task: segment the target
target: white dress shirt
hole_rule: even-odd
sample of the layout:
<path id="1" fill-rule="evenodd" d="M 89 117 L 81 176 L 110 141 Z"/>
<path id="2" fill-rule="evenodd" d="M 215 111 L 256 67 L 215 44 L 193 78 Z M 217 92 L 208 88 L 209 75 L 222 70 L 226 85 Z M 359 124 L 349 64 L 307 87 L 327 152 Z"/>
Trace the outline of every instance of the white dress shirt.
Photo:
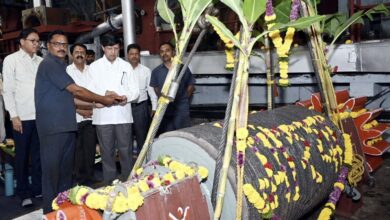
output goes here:
<path id="1" fill-rule="evenodd" d="M 85 65 L 85 66 L 82 72 L 77 68 L 75 64 L 74 63 L 68 66 L 67 67 L 66 72 L 68 73 L 78 86 L 81 86 L 86 88 L 91 81 L 92 80 L 88 70 L 88 65 Z M 76 117 L 77 123 L 79 123 L 86 120 L 92 120 L 92 118 L 85 118 L 81 115 L 77 113 L 76 112 Z"/>
<path id="2" fill-rule="evenodd" d="M 9 113 L 11 118 L 18 117 L 22 120 L 35 120 L 35 111 L 34 94 L 35 80 L 39 64 L 44 59 L 34 54 L 33 58 L 22 49 L 14 53 L 13 53 L 5 58 L 3 64 L 3 93 L 5 108 Z"/>
<path id="3" fill-rule="evenodd" d="M 119 57 L 112 63 L 104 56 L 92 63 L 89 67 L 89 71 L 92 81 L 87 87 L 88 89 L 97 94 L 104 96 L 107 91 L 112 91 L 120 95 L 125 95 L 127 98 L 127 104 L 123 106 L 119 105 L 101 108 L 94 108 L 92 117 L 93 121 L 93 124 L 98 125 L 117 124 L 132 123 L 133 121 L 130 102 L 138 98 L 139 94 L 138 84 L 133 70 L 130 64 Z"/>
<path id="4" fill-rule="evenodd" d="M 132 102 L 134 102 L 135 103 L 140 103 L 148 99 L 148 95 L 149 95 L 151 102 L 152 106 L 152 110 L 155 111 L 157 108 L 157 96 L 155 92 L 153 87 L 150 86 L 150 84 L 151 72 L 149 68 L 141 64 L 138 64 L 136 68 L 133 68 L 134 71 L 139 84 L 138 84 L 140 92 L 139 98 Z"/>

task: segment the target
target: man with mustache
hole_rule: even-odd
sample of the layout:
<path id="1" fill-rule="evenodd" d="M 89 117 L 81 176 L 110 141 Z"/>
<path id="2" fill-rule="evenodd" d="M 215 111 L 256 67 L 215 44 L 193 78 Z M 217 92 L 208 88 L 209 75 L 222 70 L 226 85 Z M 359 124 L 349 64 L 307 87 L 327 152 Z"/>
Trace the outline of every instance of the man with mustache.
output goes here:
<path id="1" fill-rule="evenodd" d="M 20 197 L 22 208 L 32 204 L 31 196 L 41 196 L 41 174 L 40 147 L 36 124 L 36 114 L 34 102 L 34 91 L 35 79 L 38 67 L 43 59 L 35 54 L 39 48 L 40 39 L 37 30 L 29 28 L 21 31 L 19 37 L 20 50 L 6 57 L 4 61 L 3 73 L 4 81 L 4 91 L 3 95 L 6 110 L 9 112 L 12 122 L 13 130 L 13 136 L 15 144 L 15 174 L 17 182 L 16 194 Z M 28 180 L 29 174 L 29 161 L 31 155 L 31 163 L 32 167 L 31 171 L 32 182 L 31 187 Z"/>
<path id="2" fill-rule="evenodd" d="M 134 72 L 130 64 L 119 57 L 120 45 L 120 40 L 113 35 L 108 34 L 101 37 L 102 49 L 105 55 L 94 62 L 89 66 L 89 70 L 92 80 L 88 88 L 92 91 L 98 94 L 111 94 L 118 95 L 124 99 L 118 106 L 106 107 L 93 110 L 93 124 L 96 125 L 96 129 L 101 151 L 103 170 L 103 178 L 105 183 L 109 184 L 117 178 L 116 159 L 116 151 L 118 151 L 121 168 L 121 173 L 119 178 L 122 182 L 128 179 L 132 166 L 132 128 L 133 118 L 131 112 L 131 106 L 130 102 L 138 98 L 139 94 L 138 84 L 136 80 Z"/>
<path id="3" fill-rule="evenodd" d="M 92 123 L 92 107 L 78 106 L 76 104 L 76 119 L 78 124 L 76 149 L 75 158 L 74 169 L 76 182 L 82 185 L 88 185 L 94 183 L 94 166 L 96 149 L 97 139 L 95 127 Z M 70 75 L 77 85 L 86 87 L 91 80 L 88 70 L 88 65 L 86 65 L 86 53 L 87 49 L 85 45 L 77 43 L 70 46 L 70 51 L 73 63 L 67 67 L 66 71 Z"/>
<path id="4" fill-rule="evenodd" d="M 128 61 L 131 65 L 137 79 L 140 92 L 139 98 L 132 102 L 132 114 L 134 121 L 133 126 L 136 137 L 137 145 L 137 154 L 141 150 L 147 135 L 151 117 L 154 113 L 157 107 L 157 96 L 153 88 L 149 85 L 150 83 L 151 72 L 149 68 L 145 66 L 140 63 L 140 53 L 141 47 L 137 44 L 130 44 L 127 48 Z M 152 113 L 150 113 L 150 109 L 148 101 L 148 97 L 149 95 L 152 106 Z"/>
<path id="5" fill-rule="evenodd" d="M 72 187 L 73 183 L 72 177 L 77 126 L 75 104 L 84 104 L 77 99 L 92 103 L 97 102 L 107 106 L 110 106 L 116 103 L 122 101 L 122 97 L 115 95 L 105 96 L 97 95 L 82 87 L 78 86 L 70 76 L 66 72 L 65 58 L 68 45 L 68 40 L 65 34 L 60 29 L 49 33 L 47 43 L 49 53 L 44 59 L 39 66 L 36 78 L 35 89 L 36 123 L 41 146 L 42 179 L 43 213 L 46 214 L 52 210 L 52 201 L 58 194 Z"/>
<path id="6" fill-rule="evenodd" d="M 190 126 L 190 113 L 189 109 L 190 103 L 189 98 L 193 95 L 195 80 L 192 75 L 192 74 L 188 67 L 181 81 L 174 101 L 168 105 L 166 112 L 160 126 L 159 133 L 175 130 L 186 127 Z M 156 92 L 159 97 L 161 96 L 161 90 L 164 84 L 168 72 L 171 68 L 172 64 L 172 59 L 175 54 L 174 48 L 172 44 L 168 42 L 160 44 L 160 58 L 162 59 L 163 63 L 155 68 L 152 72 L 150 86 L 154 87 Z"/>

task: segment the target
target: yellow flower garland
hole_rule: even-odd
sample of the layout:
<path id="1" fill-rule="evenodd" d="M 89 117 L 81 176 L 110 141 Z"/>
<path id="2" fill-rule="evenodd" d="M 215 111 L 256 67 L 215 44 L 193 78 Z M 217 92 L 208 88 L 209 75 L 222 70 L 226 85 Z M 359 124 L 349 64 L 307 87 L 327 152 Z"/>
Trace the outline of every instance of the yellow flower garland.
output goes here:
<path id="1" fill-rule="evenodd" d="M 134 183 L 134 179 L 130 182 L 122 183 L 126 188 L 128 196 L 126 198 L 121 192 L 116 196 L 113 204 L 112 211 L 116 213 L 123 213 L 130 210 L 135 211 L 143 204 L 144 198 L 142 194 L 148 191 L 161 186 L 164 184 L 166 186 L 188 177 L 198 174 L 201 179 L 202 180 L 208 177 L 208 170 L 202 166 L 191 166 L 178 162 L 167 156 L 164 156 L 161 160 L 164 166 L 170 169 L 171 171 L 161 176 L 157 173 L 150 174 L 138 179 Z M 94 190 L 88 187 L 82 186 L 77 186 L 69 190 L 68 199 L 74 204 L 80 205 L 84 204 L 90 208 L 103 210 L 106 208 L 110 193 L 115 186 L 108 186 Z M 52 203 L 53 210 L 57 210 L 60 208 L 58 202 L 58 197 L 56 197 Z M 143 173 L 143 169 L 141 168 L 136 171 L 136 176 L 141 176 Z"/>
<path id="2" fill-rule="evenodd" d="M 279 70 L 280 74 L 279 85 L 282 86 L 287 86 L 289 85 L 288 74 L 288 66 L 289 68 L 288 60 L 289 52 L 291 48 L 292 43 L 295 32 L 295 28 L 291 27 L 289 27 L 286 32 L 284 40 L 282 38 L 279 30 L 275 30 L 270 32 L 269 35 L 276 49 L 279 59 Z M 268 24 L 267 26 L 269 30 L 270 29 L 276 24 L 272 22 L 276 19 L 276 17 L 275 13 L 271 16 L 265 16 L 265 19 Z"/>
<path id="3" fill-rule="evenodd" d="M 339 168 L 339 164 L 351 164 L 353 157 L 353 149 L 349 134 L 343 134 L 345 148 L 344 152 L 341 147 L 336 144 L 336 138 L 333 130 L 329 126 L 317 127 L 325 123 L 325 117 L 317 115 L 308 117 L 299 122 L 293 122 L 289 125 L 280 125 L 275 129 L 269 129 L 261 127 L 247 126 L 253 130 L 260 130 L 256 133 L 256 137 L 262 142 L 262 145 L 269 149 L 280 148 L 280 141 L 276 137 L 282 137 L 292 143 L 294 141 L 300 141 L 304 142 L 306 140 L 294 132 L 298 129 L 303 129 L 306 133 L 319 136 L 315 143 L 309 145 L 305 145 L 304 151 L 301 160 L 303 167 L 307 167 L 314 181 L 319 184 L 325 180 L 321 173 L 317 171 L 314 164 L 309 164 L 311 155 L 310 149 L 310 145 L 316 146 L 323 160 L 328 163 L 334 163 L 337 172 Z M 253 204 L 258 209 L 259 213 L 265 214 L 278 207 L 278 197 L 273 202 L 267 203 L 268 196 L 265 190 L 272 193 L 277 191 L 278 186 L 283 183 L 290 189 L 290 184 L 285 172 L 273 170 L 267 166 L 269 162 L 267 158 L 262 154 L 254 149 L 255 138 L 249 136 L 246 143 L 248 147 L 253 148 L 257 157 L 264 168 L 267 176 L 258 180 L 259 187 L 257 190 L 249 183 L 244 184 L 243 190 L 249 202 Z M 296 184 L 293 191 L 286 192 L 284 196 L 287 202 L 300 200 L 300 187 Z M 296 177 L 297 175 L 294 161 L 290 160 L 290 156 L 287 152 L 283 152 L 283 156 L 287 159 L 289 168 L 291 168 L 293 180 L 297 181 Z M 333 213 L 334 208 L 334 204 L 327 204 L 320 217 L 329 216 Z M 333 141 L 328 152 L 324 152 L 323 144 L 321 138 L 329 142 Z M 337 182 L 333 186 L 343 190 L 344 184 Z"/>

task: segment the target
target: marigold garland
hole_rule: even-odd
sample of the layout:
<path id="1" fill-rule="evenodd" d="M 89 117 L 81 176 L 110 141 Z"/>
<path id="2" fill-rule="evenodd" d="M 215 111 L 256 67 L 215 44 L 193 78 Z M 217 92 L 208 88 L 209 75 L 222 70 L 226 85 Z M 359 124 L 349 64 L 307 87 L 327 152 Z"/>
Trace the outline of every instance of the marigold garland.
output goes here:
<path id="1" fill-rule="evenodd" d="M 295 161 L 299 161 L 306 170 L 310 173 L 313 180 L 318 184 L 322 183 L 324 179 L 323 175 L 316 169 L 315 165 L 310 161 L 312 148 L 316 147 L 320 153 L 323 161 L 327 163 L 333 163 L 337 172 L 340 166 L 339 164 L 344 164 L 342 165 L 338 180 L 334 185 L 335 192 L 331 194 L 330 199 L 320 216 L 329 216 L 332 214 L 339 195 L 344 188 L 346 174 L 348 171 L 347 165 L 352 163 L 352 144 L 349 135 L 343 134 L 345 149 L 341 148 L 337 140 L 337 133 L 332 130 L 329 126 L 324 125 L 325 119 L 323 116 L 317 115 L 315 116 L 310 116 L 300 121 L 295 121 L 288 125 L 284 124 L 272 129 L 259 126 L 248 125 L 248 127 L 255 132 L 255 136 L 247 136 L 246 147 L 250 148 L 263 166 L 266 176 L 262 178 L 258 179 L 258 189 L 249 183 L 244 184 L 243 190 L 248 200 L 262 215 L 262 217 L 268 216 L 277 218 L 272 213 L 279 205 L 279 197 L 275 194 L 280 185 L 284 184 L 287 190 L 284 196 L 287 202 L 298 201 L 301 197 L 300 190 L 297 178 L 297 173 Z M 302 154 L 301 161 L 289 154 L 278 138 L 284 138 L 291 143 L 296 142 L 300 142 L 304 147 Z M 258 144 L 270 150 L 281 170 L 276 170 L 273 165 L 266 156 L 261 153 L 257 147 Z M 308 134 L 318 136 L 317 140 L 313 144 L 299 135 L 299 128 Z M 282 155 L 287 161 L 287 165 L 291 172 L 293 180 L 289 180 L 286 173 L 286 165 L 280 163 L 278 154 Z M 325 153 L 323 145 L 323 141 L 329 142 L 329 149 Z M 244 132 L 240 133 L 239 138 L 244 138 Z"/>
<path id="2" fill-rule="evenodd" d="M 335 211 L 336 205 L 345 187 L 346 182 L 346 178 L 348 175 L 348 167 L 352 167 L 353 155 L 353 148 L 350 136 L 351 135 L 343 133 L 345 148 L 343 164 L 338 179 L 334 185 L 334 189 L 332 193 L 330 194 L 328 202 L 325 205 L 318 218 L 318 220 L 329 220 Z"/>
<path id="3" fill-rule="evenodd" d="M 288 59 L 289 53 L 293 40 L 294 35 L 296 30 L 292 27 L 288 27 L 286 32 L 284 40 L 282 38 L 279 30 L 270 31 L 269 35 L 276 49 L 279 59 L 279 67 L 280 73 L 279 86 L 289 86 L 288 73 L 288 66 L 289 68 Z M 276 15 L 273 9 L 272 0 L 267 0 L 266 5 L 266 11 L 265 20 L 267 24 L 268 29 L 271 29 L 275 25 Z M 290 21 L 294 21 L 298 18 L 298 14 L 300 2 L 299 0 L 292 0 L 291 10 L 290 15 Z"/>
<path id="4" fill-rule="evenodd" d="M 144 200 L 143 193 L 154 189 L 161 186 L 165 187 L 185 178 L 190 177 L 198 174 L 201 180 L 207 178 L 208 174 L 208 170 L 202 166 L 191 166 L 172 159 L 170 156 L 161 156 L 157 162 L 152 162 L 146 165 L 155 167 L 158 165 L 167 167 L 171 171 L 162 175 L 156 172 L 151 174 L 145 174 L 143 168 L 139 168 L 136 172 L 135 176 L 132 177 L 130 181 L 121 184 L 125 186 L 127 191 L 128 196 L 126 198 L 121 192 L 116 196 L 113 204 L 112 211 L 116 213 L 123 213 L 130 210 L 135 211 L 143 204 Z M 106 208 L 108 200 L 112 191 L 117 183 L 114 183 L 114 185 L 101 188 L 94 190 L 91 188 L 84 186 L 76 186 L 68 190 L 58 194 L 58 196 L 53 200 L 52 205 L 53 210 L 58 210 L 64 202 L 69 201 L 73 204 L 78 205 L 85 205 L 90 208 L 103 210 Z"/>

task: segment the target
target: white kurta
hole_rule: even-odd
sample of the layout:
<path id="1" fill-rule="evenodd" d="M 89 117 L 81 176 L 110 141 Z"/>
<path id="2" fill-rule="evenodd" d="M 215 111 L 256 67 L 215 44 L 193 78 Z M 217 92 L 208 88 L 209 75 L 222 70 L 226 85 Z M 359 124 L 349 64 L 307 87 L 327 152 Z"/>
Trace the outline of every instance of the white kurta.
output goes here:
<path id="1" fill-rule="evenodd" d="M 66 72 L 68 73 L 78 86 L 84 87 L 87 88 L 89 83 L 92 81 L 91 77 L 88 70 L 89 68 L 88 64 L 87 66 L 86 64 L 82 72 L 76 67 L 74 63 L 68 66 L 67 67 Z M 92 120 L 92 118 L 85 118 L 79 114 L 77 113 L 76 112 L 76 117 L 77 123 L 87 120 Z"/>
<path id="2" fill-rule="evenodd" d="M 156 110 L 157 108 L 157 96 L 155 92 L 153 87 L 150 86 L 150 84 L 151 72 L 149 68 L 141 64 L 138 64 L 136 68 L 134 68 L 135 74 L 137 79 L 140 92 L 139 98 L 135 100 L 134 103 L 139 103 L 147 100 L 149 95 L 151 102 L 152 106 L 152 110 Z"/>
<path id="3" fill-rule="evenodd" d="M 43 59 L 35 54 L 31 58 L 22 48 L 20 50 L 8 56 L 4 59 L 3 66 L 3 93 L 5 108 L 10 114 L 10 117 L 13 118 L 18 116 L 21 120 L 35 120 L 35 112 L 34 93 L 35 81 L 38 67 L 40 63 Z"/>
<path id="4" fill-rule="evenodd" d="M 95 125 L 121 124 L 128 123 L 132 123 L 133 121 L 130 102 L 138 98 L 139 96 L 139 90 L 137 80 L 130 64 L 122 59 L 117 57 L 112 64 L 104 55 L 103 57 L 97 60 L 90 65 L 89 70 L 91 78 L 91 83 L 88 84 L 87 89 L 100 95 L 105 95 L 106 91 L 112 91 L 120 95 L 125 95 L 127 98 L 127 104 L 123 106 L 118 105 L 107 107 L 94 109 L 92 118 Z"/>

